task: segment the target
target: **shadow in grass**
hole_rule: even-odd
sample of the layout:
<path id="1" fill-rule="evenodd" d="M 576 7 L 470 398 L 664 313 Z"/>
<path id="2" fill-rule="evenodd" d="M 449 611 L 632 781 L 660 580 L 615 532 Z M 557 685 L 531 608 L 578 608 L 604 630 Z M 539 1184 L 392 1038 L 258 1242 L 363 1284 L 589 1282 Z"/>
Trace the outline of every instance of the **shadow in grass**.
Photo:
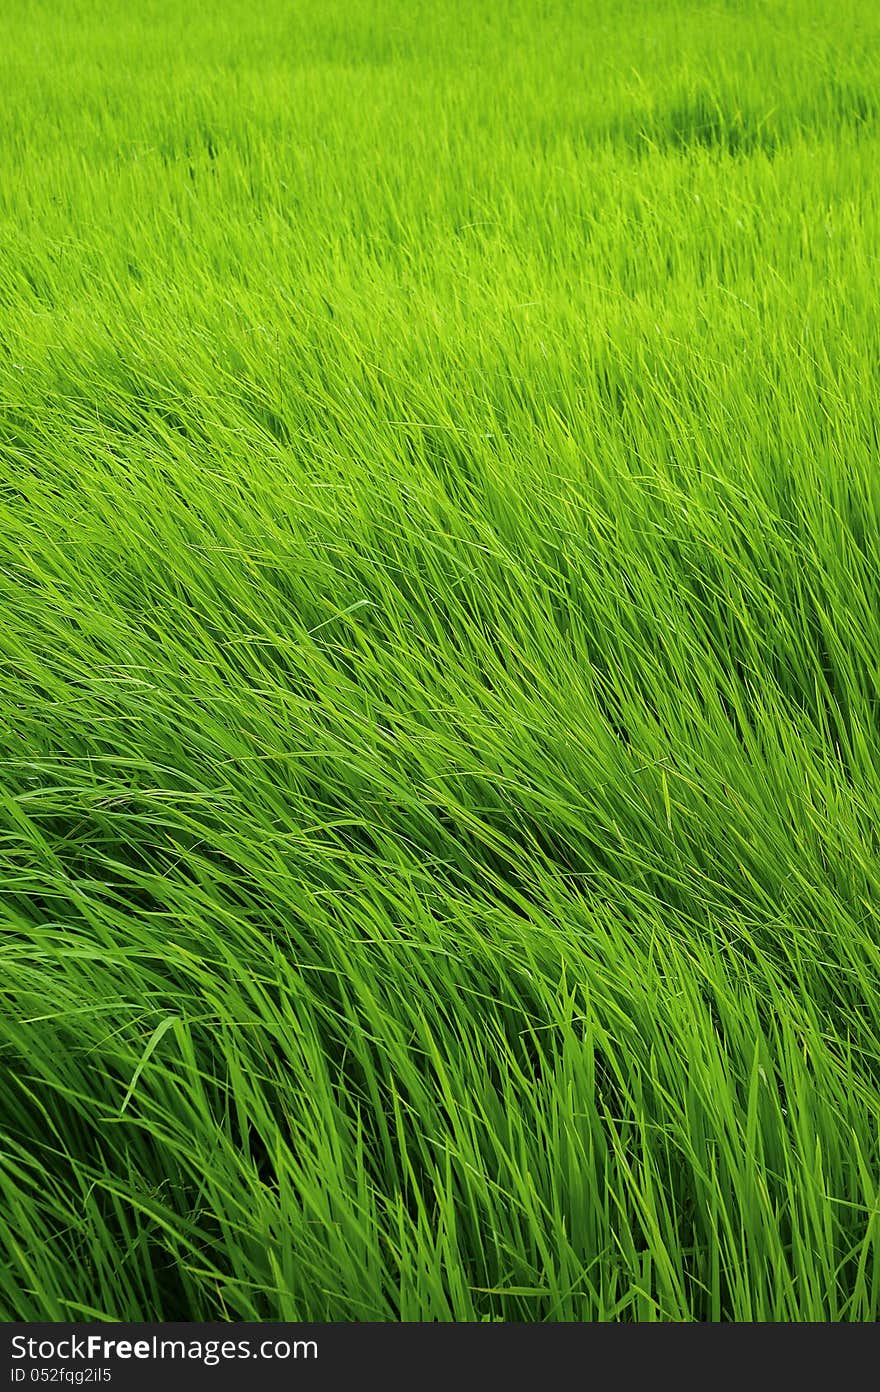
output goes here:
<path id="1" fill-rule="evenodd" d="M 629 112 L 617 120 L 606 132 L 612 142 L 637 150 L 663 149 L 685 151 L 705 150 L 738 158 L 761 152 L 771 157 L 798 137 L 813 137 L 845 129 L 855 135 L 875 127 L 880 113 L 880 98 L 866 86 L 834 79 L 817 88 L 810 102 L 800 108 L 765 106 L 759 108 L 738 103 L 735 99 L 704 84 L 682 90 L 669 103 L 646 112 Z"/>

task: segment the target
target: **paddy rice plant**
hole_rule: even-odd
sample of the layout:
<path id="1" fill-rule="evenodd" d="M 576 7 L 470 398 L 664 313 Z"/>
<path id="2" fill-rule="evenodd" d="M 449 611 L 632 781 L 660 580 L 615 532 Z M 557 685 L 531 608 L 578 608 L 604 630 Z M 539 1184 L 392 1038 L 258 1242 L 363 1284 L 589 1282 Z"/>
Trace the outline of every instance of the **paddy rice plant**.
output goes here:
<path id="1" fill-rule="evenodd" d="M 275 0 L 197 4 L 3 0 L 0 54 L 0 1316 L 25 1320 L 874 1321 L 880 1313 L 880 316 L 880 6 L 850 0 Z"/>

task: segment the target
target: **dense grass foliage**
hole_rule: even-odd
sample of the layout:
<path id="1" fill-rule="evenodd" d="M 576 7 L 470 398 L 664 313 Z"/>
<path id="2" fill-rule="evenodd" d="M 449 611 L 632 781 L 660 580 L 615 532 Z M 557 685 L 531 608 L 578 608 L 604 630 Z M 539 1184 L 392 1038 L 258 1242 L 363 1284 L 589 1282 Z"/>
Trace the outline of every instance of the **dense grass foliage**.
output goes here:
<path id="1" fill-rule="evenodd" d="M 228 0 L 199 4 L 4 0 L 0 14 L 0 993 L 0 1312 L 9 1318 L 874 1320 L 880 1312 L 880 467 L 878 455 L 880 216 L 880 6 L 870 0 Z"/>

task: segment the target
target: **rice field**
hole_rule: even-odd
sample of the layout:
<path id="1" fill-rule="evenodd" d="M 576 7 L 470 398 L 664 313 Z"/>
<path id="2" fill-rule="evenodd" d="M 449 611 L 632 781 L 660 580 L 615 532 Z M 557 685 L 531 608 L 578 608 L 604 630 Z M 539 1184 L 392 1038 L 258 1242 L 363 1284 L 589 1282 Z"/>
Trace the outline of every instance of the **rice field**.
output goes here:
<path id="1" fill-rule="evenodd" d="M 609 1321 L 874 1321 L 880 1307 L 880 5 L 872 0 L 176 0 L 1 0 L 0 36 L 0 1317 L 10 1320 Z"/>

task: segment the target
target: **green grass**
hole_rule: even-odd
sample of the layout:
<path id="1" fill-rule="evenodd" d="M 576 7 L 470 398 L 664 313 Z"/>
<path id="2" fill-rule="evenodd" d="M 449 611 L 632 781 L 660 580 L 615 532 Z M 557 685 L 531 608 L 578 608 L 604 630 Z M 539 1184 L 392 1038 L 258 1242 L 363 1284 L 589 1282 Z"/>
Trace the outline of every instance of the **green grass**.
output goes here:
<path id="1" fill-rule="evenodd" d="M 0 52 L 0 1207 L 0 1314 L 10 1319 L 875 1320 L 880 1314 L 880 314 L 880 6 L 872 0 L 264 0 L 195 4 L 4 0 Z"/>

